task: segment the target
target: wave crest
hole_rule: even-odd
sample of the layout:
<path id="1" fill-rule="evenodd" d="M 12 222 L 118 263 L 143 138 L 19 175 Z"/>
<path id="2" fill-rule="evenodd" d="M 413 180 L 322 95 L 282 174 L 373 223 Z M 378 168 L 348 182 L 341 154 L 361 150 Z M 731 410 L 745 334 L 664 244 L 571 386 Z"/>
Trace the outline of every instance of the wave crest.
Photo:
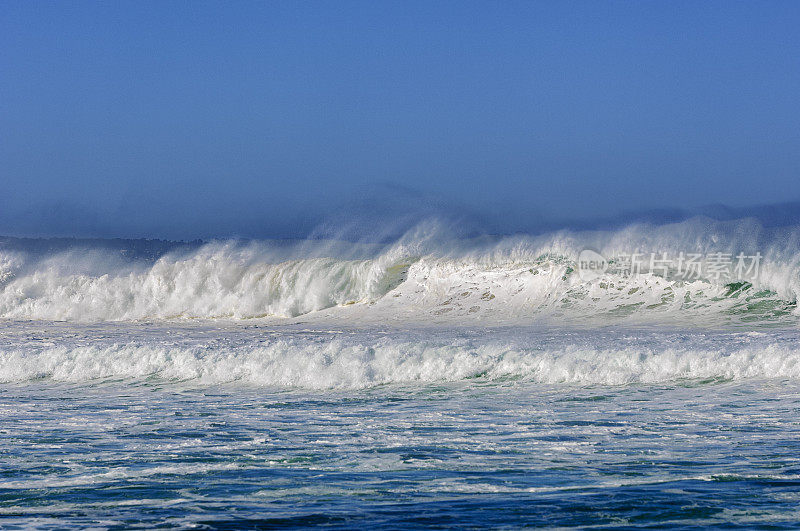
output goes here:
<path id="1" fill-rule="evenodd" d="M 451 238 L 435 224 L 421 225 L 392 245 L 372 247 L 341 242 L 302 242 L 287 249 L 267 242 L 244 244 L 232 242 L 212 243 L 190 251 L 167 253 L 152 261 L 126 261 L 110 251 L 76 249 L 33 259 L 17 251 L 0 250 L 0 314 L 3 318 L 90 321 L 189 318 L 222 318 L 293 317 L 323 311 L 324 318 L 421 321 L 477 318 L 491 323 L 545 317 L 562 319 L 615 318 L 693 319 L 714 317 L 718 321 L 793 320 L 800 286 L 800 233 L 794 228 L 765 230 L 753 221 L 721 222 L 694 220 L 674 225 L 629 227 L 621 230 L 459 240 Z M 759 278 L 729 282 L 708 276 L 680 280 L 657 274 L 622 275 L 610 272 L 588 279 L 576 274 L 578 255 L 586 248 L 597 249 L 606 257 L 641 251 L 734 252 L 742 250 L 764 254 Z"/>
<path id="2" fill-rule="evenodd" d="M 601 335 L 553 340 L 539 336 L 503 341 L 464 339 L 430 340 L 423 337 L 345 338 L 330 337 L 302 338 L 288 334 L 282 337 L 247 341 L 242 345 L 149 343 L 145 342 L 111 343 L 101 340 L 80 345 L 38 346 L 29 342 L 23 347 L 0 350 L 0 382 L 19 382 L 45 378 L 68 382 L 157 379 L 211 385 L 235 382 L 260 386 L 315 388 L 362 388 L 385 384 L 408 384 L 479 379 L 486 381 L 520 380 L 548 384 L 608 385 L 647 384 L 685 380 L 800 379 L 800 354 L 794 337 L 787 340 L 743 335 L 717 337 L 635 336 L 636 341 Z"/>

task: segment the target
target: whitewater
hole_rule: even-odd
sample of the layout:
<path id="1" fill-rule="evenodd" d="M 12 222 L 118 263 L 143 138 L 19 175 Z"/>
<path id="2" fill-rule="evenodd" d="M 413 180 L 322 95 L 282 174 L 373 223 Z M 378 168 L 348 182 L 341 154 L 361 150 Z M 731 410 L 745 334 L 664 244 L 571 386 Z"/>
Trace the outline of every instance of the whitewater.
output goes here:
<path id="1" fill-rule="evenodd" d="M 615 231 L 563 232 L 539 236 L 453 238 L 439 223 L 424 223 L 393 242 L 384 245 L 327 240 L 292 242 L 214 242 L 199 246 L 178 248 L 155 258 L 147 253 L 147 241 L 131 241 L 117 249 L 95 249 L 78 243 L 59 252 L 26 254 L 23 244 L 0 246 L 0 318 L 87 322 L 200 319 L 308 318 L 317 321 L 353 323 L 459 323 L 522 324 L 541 320 L 598 318 L 597 323 L 627 321 L 727 324 L 741 322 L 790 324 L 796 321 L 800 263 L 800 232 L 797 228 L 765 229 L 754 220 L 725 222 L 697 219 L 666 226 L 634 226 Z M 677 279 L 667 263 L 648 271 L 646 262 L 633 271 L 584 276 L 577 259 L 587 249 L 609 258 L 694 254 L 700 257 L 758 253 L 758 268 L 733 278 L 731 270 L 704 275 L 702 266 Z"/>
<path id="2" fill-rule="evenodd" d="M 798 489 L 800 482 L 800 311 L 800 226 L 765 226 L 755 219 L 720 221 L 699 217 L 672 224 L 638 224 L 615 229 L 504 236 L 465 233 L 451 224 L 429 219 L 395 238 L 352 239 L 343 235 L 301 240 L 187 242 L 0 238 L 0 523 L 35 528 L 88 527 L 266 528 L 311 526 L 412 528 L 422 525 L 483 527 L 676 525 L 793 527 L 800 524 Z"/>

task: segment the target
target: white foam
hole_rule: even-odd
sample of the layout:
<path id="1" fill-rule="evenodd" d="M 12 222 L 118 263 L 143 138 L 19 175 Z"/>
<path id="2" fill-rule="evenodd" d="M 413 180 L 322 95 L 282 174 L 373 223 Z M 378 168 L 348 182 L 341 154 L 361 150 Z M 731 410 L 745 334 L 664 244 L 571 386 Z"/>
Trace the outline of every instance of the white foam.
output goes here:
<path id="1" fill-rule="evenodd" d="M 314 241 L 298 247 L 297 257 L 278 256 L 265 244 L 213 243 L 186 255 L 165 255 L 152 264 L 125 264 L 100 252 L 89 253 L 67 252 L 27 263 L 19 254 L 0 252 L 0 316 L 7 318 L 85 321 L 119 321 L 148 319 L 294 317 L 335 308 L 346 319 L 431 321 L 440 320 L 520 321 L 531 317 L 642 319 L 654 321 L 677 318 L 689 323 L 712 317 L 728 321 L 744 315 L 749 320 L 784 318 L 794 311 L 800 287 L 800 248 L 796 229 L 768 232 L 748 220 L 729 224 L 695 220 L 661 227 L 637 226 L 616 231 L 581 233 L 562 232 L 536 237 L 459 241 L 438 233 L 435 225 L 417 229 L 371 257 L 347 258 L 346 245 L 314 247 Z M 652 273 L 627 277 L 611 271 L 589 279 L 574 273 L 579 252 L 590 247 L 609 257 L 635 252 L 762 252 L 763 262 L 752 286 L 730 297 L 724 280 L 702 275 L 691 280 L 669 279 Z"/>
<path id="2" fill-rule="evenodd" d="M 701 336 L 680 341 L 671 336 L 641 336 L 631 341 L 597 331 L 584 338 L 549 339 L 538 336 L 524 336 L 500 340 L 460 338 L 456 335 L 427 340 L 424 334 L 378 337 L 357 334 L 343 338 L 333 335 L 306 337 L 286 333 L 231 342 L 229 346 L 199 342 L 170 344 L 151 340 L 124 343 L 95 340 L 73 345 L 39 346 L 32 342 L 0 351 L 0 382 L 18 382 L 44 378 L 67 382 L 115 379 L 187 381 L 208 385 L 236 382 L 249 385 L 309 388 L 361 388 L 384 384 L 441 382 L 478 378 L 486 380 L 522 379 L 546 384 L 617 385 L 664 382 L 682 379 L 717 379 L 734 380 L 756 378 L 800 379 L 800 350 L 796 338 L 788 340 L 735 334 L 705 339 Z"/>

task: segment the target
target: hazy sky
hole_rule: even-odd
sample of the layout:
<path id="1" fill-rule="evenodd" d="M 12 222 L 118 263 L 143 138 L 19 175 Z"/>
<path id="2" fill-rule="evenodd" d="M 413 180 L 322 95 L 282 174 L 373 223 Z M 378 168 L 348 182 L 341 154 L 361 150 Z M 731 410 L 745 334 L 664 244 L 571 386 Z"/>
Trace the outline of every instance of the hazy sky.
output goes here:
<path id="1" fill-rule="evenodd" d="M 216 236 L 302 236 L 322 220 L 392 217 L 411 211 L 443 211 L 471 216 L 493 232 L 536 229 L 545 220 L 603 217 L 624 211 L 721 203 L 738 206 L 800 199 L 800 2 L 356 2 L 17 2 L 1 0 L 0 17 L 0 234 L 192 238 Z"/>

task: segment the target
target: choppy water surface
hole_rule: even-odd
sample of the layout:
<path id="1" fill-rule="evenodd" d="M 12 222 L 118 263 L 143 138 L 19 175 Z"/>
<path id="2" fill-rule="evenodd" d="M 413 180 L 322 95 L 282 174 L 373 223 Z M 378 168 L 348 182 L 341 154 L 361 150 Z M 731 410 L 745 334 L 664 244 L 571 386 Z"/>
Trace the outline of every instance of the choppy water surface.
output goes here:
<path id="1" fill-rule="evenodd" d="M 665 226 L 635 226 L 618 230 L 459 240 L 426 223 L 390 244 L 358 244 L 338 241 L 173 243 L 145 241 L 0 240 L 0 527 L 183 527 L 219 528 L 330 527 L 643 526 L 800 527 L 800 334 L 797 301 L 800 285 L 800 227 L 762 227 L 754 220 L 718 222 L 702 218 Z M 624 267 L 628 258 L 648 255 L 659 260 L 645 270 Z M 684 257 L 705 256 L 689 276 Z"/>
<path id="2" fill-rule="evenodd" d="M 710 525 L 727 523 L 792 527 L 800 523 L 800 385 L 796 332 L 721 332 L 497 330 L 312 331 L 185 325 L 174 327 L 171 341 L 162 325 L 94 326 L 26 324 L 5 333 L 4 342 L 49 352 L 60 344 L 75 353 L 83 343 L 95 345 L 96 353 L 60 359 L 64 374 L 48 370 L 7 381 L 0 386 L 0 525 L 45 527 L 80 526 L 270 527 L 320 525 L 347 527 L 381 524 L 392 527 L 549 525 L 553 526 Z M 393 360 L 406 355 L 406 365 L 349 367 L 358 377 L 392 375 L 393 381 L 346 379 L 344 388 L 323 374 L 335 369 L 336 353 L 303 362 L 303 372 L 318 377 L 281 387 L 267 377 L 278 365 L 260 365 L 240 352 L 253 352 L 258 343 L 286 342 L 285 363 L 311 345 L 333 342 L 345 345 L 394 344 Z M 436 364 L 445 354 L 421 358 L 409 346 L 426 342 L 458 344 L 456 362 L 469 365 L 471 356 L 481 361 L 471 373 L 456 373 L 446 364 Z M 170 348 L 133 373 L 129 363 L 102 366 L 99 351 L 121 356 L 128 344 L 155 352 L 159 343 Z M 650 374 L 648 357 L 664 352 L 668 344 L 684 357 L 695 355 L 706 372 L 692 376 L 690 365 Z M 754 375 L 737 370 L 730 353 L 748 350 L 752 357 L 769 350 L 784 356 Z M 195 360 L 196 374 L 174 372 L 181 355 Z M 619 359 L 610 370 L 597 357 L 612 356 L 615 348 Z M 505 347 L 493 358 L 485 358 L 488 345 Z M 497 373 L 504 357 L 516 368 Z M 233 355 L 218 358 L 223 342 Z M 196 369 L 221 363 L 222 370 Z M 236 372 L 236 362 L 250 369 Z"/>

